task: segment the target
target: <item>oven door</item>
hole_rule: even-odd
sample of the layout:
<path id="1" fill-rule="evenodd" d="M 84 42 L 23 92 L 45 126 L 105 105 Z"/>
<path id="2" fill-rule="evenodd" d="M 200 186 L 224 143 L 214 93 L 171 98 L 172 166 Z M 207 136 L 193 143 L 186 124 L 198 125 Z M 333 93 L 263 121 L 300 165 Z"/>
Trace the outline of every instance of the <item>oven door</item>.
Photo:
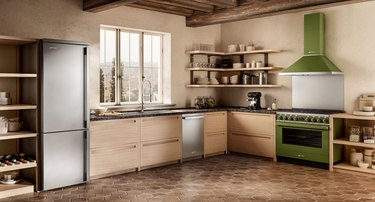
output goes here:
<path id="1" fill-rule="evenodd" d="M 325 125 L 321 125 L 302 123 L 281 122 L 277 122 L 276 135 L 276 150 L 277 156 L 292 158 L 323 163 L 329 163 L 329 126 Z"/>

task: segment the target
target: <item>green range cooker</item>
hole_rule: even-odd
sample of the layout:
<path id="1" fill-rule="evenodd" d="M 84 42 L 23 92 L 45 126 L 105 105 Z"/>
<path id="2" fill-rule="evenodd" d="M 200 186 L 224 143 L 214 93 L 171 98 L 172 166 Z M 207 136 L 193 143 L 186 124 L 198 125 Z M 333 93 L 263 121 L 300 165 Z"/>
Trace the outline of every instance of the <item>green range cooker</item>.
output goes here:
<path id="1" fill-rule="evenodd" d="M 295 162 L 309 162 L 319 164 L 323 167 L 328 168 L 329 158 L 329 112 L 325 111 L 320 111 L 310 110 L 306 112 L 294 112 L 297 110 L 292 110 L 288 112 L 277 112 L 276 119 L 276 153 L 279 161 L 287 159 L 288 161 L 301 160 Z M 341 156 L 340 151 L 338 151 L 334 158 L 334 162 L 341 161 Z M 339 147 L 338 150 L 342 150 Z"/>

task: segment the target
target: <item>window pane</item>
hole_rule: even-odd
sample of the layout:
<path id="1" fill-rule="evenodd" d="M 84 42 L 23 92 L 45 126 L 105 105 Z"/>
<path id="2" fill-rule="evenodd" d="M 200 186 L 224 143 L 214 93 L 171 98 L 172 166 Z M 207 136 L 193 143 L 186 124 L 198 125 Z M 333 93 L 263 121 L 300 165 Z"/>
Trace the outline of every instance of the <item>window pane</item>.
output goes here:
<path id="1" fill-rule="evenodd" d="M 145 78 L 151 82 L 152 96 L 152 102 L 162 102 L 161 97 L 161 76 L 160 78 L 161 72 L 161 67 L 160 63 L 161 53 L 161 37 L 157 35 L 153 35 L 145 34 L 144 37 L 144 64 L 145 62 L 144 70 Z M 148 83 L 143 86 L 145 90 L 144 94 L 144 98 L 145 102 L 150 102 L 150 87 Z"/>
<path id="2" fill-rule="evenodd" d="M 152 65 L 152 46 L 151 42 L 152 36 L 150 35 L 144 35 L 144 43 L 143 41 L 144 47 L 144 67 L 151 67 Z"/>
<path id="3" fill-rule="evenodd" d="M 132 33 L 121 31 L 120 38 L 121 43 L 120 44 L 120 53 L 121 51 L 120 58 L 121 63 L 120 66 L 120 71 L 122 75 L 121 85 L 120 89 L 121 95 L 121 102 L 130 103 L 134 102 L 138 103 L 140 99 L 139 95 L 140 91 L 139 84 L 140 86 L 140 51 L 140 34 L 136 33 Z"/>
<path id="4" fill-rule="evenodd" d="M 100 103 L 108 103 L 115 102 L 115 68 L 116 46 L 116 30 L 101 30 L 100 33 Z"/>

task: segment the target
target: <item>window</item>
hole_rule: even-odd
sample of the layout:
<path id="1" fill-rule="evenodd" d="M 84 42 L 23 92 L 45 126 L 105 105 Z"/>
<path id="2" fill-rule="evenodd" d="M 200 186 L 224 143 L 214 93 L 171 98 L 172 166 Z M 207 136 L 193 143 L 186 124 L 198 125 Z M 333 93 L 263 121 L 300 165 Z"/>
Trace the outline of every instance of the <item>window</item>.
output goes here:
<path id="1" fill-rule="evenodd" d="M 141 103 L 143 94 L 144 103 L 163 103 L 163 88 L 162 83 L 163 67 L 162 63 L 163 55 L 163 34 L 148 32 L 111 28 L 104 27 L 100 31 L 100 103 L 105 104 L 137 104 Z M 142 82 L 142 75 L 145 80 Z"/>

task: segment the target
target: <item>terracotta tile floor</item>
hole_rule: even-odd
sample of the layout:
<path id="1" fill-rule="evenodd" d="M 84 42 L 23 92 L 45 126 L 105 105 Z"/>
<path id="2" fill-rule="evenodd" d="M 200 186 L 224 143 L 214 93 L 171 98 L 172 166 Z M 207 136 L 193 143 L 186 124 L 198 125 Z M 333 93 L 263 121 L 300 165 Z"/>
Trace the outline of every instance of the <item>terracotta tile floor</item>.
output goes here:
<path id="1" fill-rule="evenodd" d="M 85 185 L 74 186 L 52 191 L 30 194 L 4 199 L 0 201 L 138 201 L 142 202 L 167 201 L 226 201 L 231 202 L 242 201 L 334 201 L 375 200 L 375 179 L 355 175 L 335 173 L 320 169 L 283 163 L 274 163 L 269 159 L 235 154 L 233 155 L 225 155 L 152 169 L 92 181 Z"/>

